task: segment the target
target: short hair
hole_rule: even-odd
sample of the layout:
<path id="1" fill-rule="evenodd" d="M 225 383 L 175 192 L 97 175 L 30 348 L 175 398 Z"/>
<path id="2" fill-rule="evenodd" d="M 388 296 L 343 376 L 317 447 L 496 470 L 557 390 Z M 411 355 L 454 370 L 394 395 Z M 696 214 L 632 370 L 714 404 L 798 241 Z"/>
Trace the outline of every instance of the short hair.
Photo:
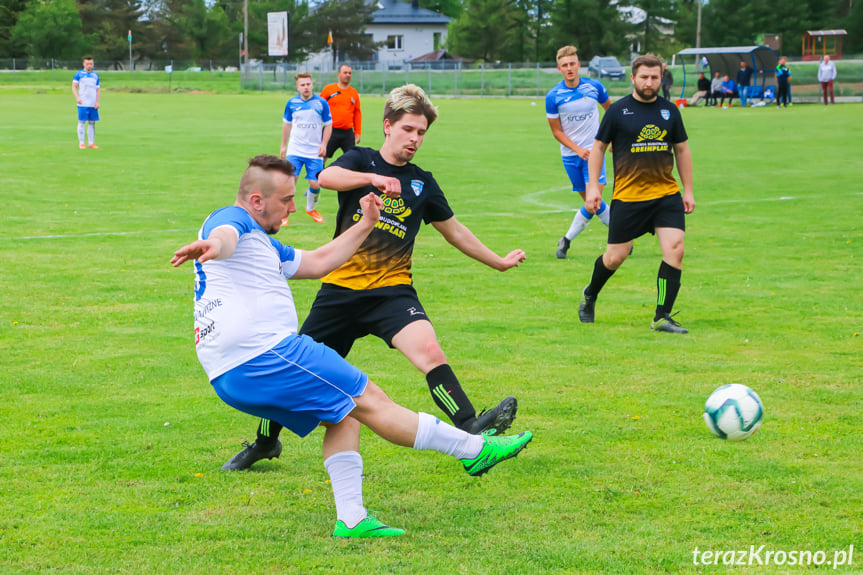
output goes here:
<path id="1" fill-rule="evenodd" d="M 559 64 L 561 60 L 565 57 L 572 56 L 577 56 L 577 48 L 571 45 L 566 45 L 558 50 L 556 56 L 556 62 Z"/>
<path id="2" fill-rule="evenodd" d="M 661 71 L 663 67 L 663 61 L 658 57 L 652 54 L 646 54 L 635 59 L 632 63 L 631 68 L 633 76 L 637 74 L 639 67 L 650 67 L 648 68 L 659 67 Z"/>
<path id="3" fill-rule="evenodd" d="M 249 159 L 247 168 L 241 178 L 238 193 L 245 201 L 254 190 L 260 191 L 264 197 L 268 197 L 274 192 L 275 188 L 272 183 L 272 172 L 278 172 L 290 177 L 294 177 L 294 169 L 292 163 L 273 155 L 261 154 Z"/>
<path id="4" fill-rule="evenodd" d="M 302 78 L 307 78 L 311 79 L 312 77 L 310 73 L 308 72 L 301 72 L 295 75 L 295 81 L 299 81 Z"/>
<path id="5" fill-rule="evenodd" d="M 338 69 L 339 74 L 341 72 L 343 68 L 347 67 L 347 68 L 352 70 L 352 67 L 348 64 L 344 63 L 346 64 L 341 64 Z"/>
<path id="6" fill-rule="evenodd" d="M 82 58 L 82 61 L 86 61 L 88 60 L 92 61 L 93 59 L 94 58 L 90 56 L 86 56 Z"/>
<path id="7" fill-rule="evenodd" d="M 386 99 L 383 118 L 392 124 L 396 123 L 406 114 L 420 114 L 425 116 L 429 127 L 437 119 L 438 111 L 423 90 L 415 84 L 406 84 L 392 90 Z"/>

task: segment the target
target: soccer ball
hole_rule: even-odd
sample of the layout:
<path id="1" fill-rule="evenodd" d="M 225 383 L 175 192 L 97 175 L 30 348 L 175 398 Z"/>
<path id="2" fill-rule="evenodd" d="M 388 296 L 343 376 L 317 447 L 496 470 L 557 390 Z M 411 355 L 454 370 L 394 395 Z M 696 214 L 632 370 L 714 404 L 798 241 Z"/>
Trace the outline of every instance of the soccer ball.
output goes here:
<path id="1" fill-rule="evenodd" d="M 763 413 L 763 405 L 758 395 L 750 388 L 741 384 L 729 384 L 717 388 L 706 401 L 703 416 L 707 426 L 717 437 L 731 441 L 741 441 L 749 437 L 757 431 L 762 423 Z"/>

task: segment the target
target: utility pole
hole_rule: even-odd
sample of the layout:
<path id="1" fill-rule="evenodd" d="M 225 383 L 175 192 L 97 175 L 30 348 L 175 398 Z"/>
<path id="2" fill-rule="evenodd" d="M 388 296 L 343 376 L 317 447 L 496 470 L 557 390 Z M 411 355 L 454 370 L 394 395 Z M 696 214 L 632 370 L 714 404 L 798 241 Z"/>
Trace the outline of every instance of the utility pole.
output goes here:
<path id="1" fill-rule="evenodd" d="M 703 0 L 697 0 L 697 18 L 696 41 L 696 48 L 701 48 L 701 38 L 702 16 L 702 8 Z"/>
<path id="2" fill-rule="evenodd" d="M 248 64 L 248 0 L 244 0 L 244 31 L 243 40 L 244 64 Z"/>

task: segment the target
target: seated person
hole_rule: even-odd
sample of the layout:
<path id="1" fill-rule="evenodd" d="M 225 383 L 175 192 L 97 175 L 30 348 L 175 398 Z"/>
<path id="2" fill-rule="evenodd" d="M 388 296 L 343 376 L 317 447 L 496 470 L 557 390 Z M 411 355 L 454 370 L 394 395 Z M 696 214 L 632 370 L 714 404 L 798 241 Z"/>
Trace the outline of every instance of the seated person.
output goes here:
<path id="1" fill-rule="evenodd" d="M 724 106 L 725 98 L 728 98 L 728 106 L 731 106 L 733 98 L 737 95 L 736 85 L 735 81 L 730 79 L 729 75 L 725 75 L 720 89 L 721 91 L 721 100 L 720 105 Z"/>
<path id="2" fill-rule="evenodd" d="M 721 87 L 722 87 L 723 80 L 719 72 L 716 72 L 714 77 L 711 82 L 711 101 L 708 102 L 708 105 L 719 105 L 719 100 L 722 95 Z"/>
<path id="3" fill-rule="evenodd" d="M 689 99 L 688 106 L 696 106 L 699 101 L 703 98 L 706 98 L 707 105 L 709 105 L 711 83 L 710 80 L 705 77 L 704 73 L 699 73 L 697 84 L 697 90 L 693 96 Z"/>

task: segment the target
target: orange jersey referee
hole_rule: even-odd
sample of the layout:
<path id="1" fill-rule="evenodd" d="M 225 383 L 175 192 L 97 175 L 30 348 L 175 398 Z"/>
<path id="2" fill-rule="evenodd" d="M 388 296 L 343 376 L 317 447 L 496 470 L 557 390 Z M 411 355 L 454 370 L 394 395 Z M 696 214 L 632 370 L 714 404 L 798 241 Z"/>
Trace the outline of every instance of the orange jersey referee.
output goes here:
<path id="1" fill-rule="evenodd" d="M 360 143 L 362 127 L 362 117 L 359 94 L 350 84 L 352 76 L 352 69 L 348 64 L 344 64 L 339 67 L 338 82 L 325 86 L 320 95 L 329 105 L 333 120 L 333 132 L 327 146 L 326 157 L 331 159 L 336 149 L 341 149 L 343 154 Z"/>

